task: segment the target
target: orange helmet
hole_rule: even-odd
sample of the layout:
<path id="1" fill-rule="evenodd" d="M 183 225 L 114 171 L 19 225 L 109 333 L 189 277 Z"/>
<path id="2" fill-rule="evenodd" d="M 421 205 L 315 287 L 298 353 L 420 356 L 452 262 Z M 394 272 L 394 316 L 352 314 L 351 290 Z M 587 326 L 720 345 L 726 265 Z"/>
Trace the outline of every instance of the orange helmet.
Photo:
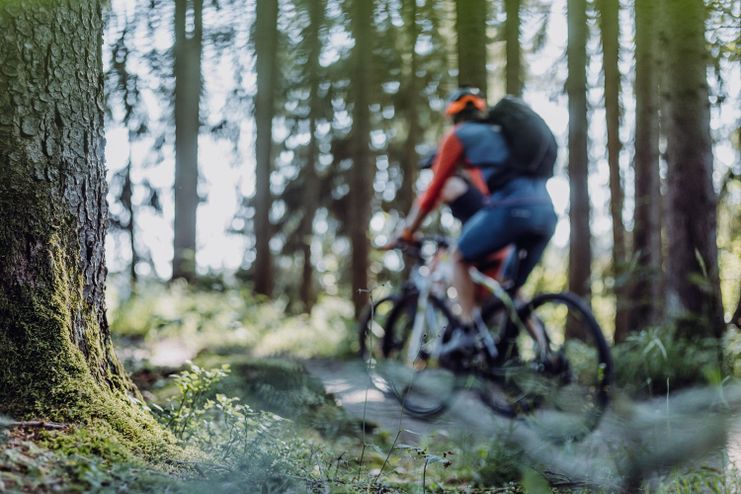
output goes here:
<path id="1" fill-rule="evenodd" d="M 481 95 L 479 89 L 474 87 L 460 87 L 451 93 L 448 99 L 448 103 L 445 111 L 448 116 L 453 116 L 468 108 L 470 103 L 476 110 L 483 111 L 486 109 L 486 103 L 484 99 Z"/>

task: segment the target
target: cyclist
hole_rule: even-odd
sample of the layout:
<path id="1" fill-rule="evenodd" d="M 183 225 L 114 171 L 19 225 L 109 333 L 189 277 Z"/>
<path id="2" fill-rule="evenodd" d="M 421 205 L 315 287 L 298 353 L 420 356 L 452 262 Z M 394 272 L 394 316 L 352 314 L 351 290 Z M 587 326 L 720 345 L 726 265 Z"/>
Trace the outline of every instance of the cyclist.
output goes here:
<path id="1" fill-rule="evenodd" d="M 414 235 L 428 213 L 435 208 L 454 174 L 462 168 L 472 184 L 486 196 L 484 205 L 465 223 L 453 254 L 454 268 L 453 284 L 457 291 L 462 312 L 463 334 L 474 335 L 473 324 L 476 316 L 475 287 L 468 271 L 470 265 L 484 260 L 491 254 L 510 244 L 514 244 L 519 254 L 515 260 L 516 277 L 512 280 L 514 290 L 522 286 L 537 263 L 554 232 L 557 219 L 550 196 L 546 188 L 546 179 L 524 175 L 508 164 L 510 154 L 507 143 L 499 128 L 482 120 L 488 105 L 476 87 L 460 87 L 450 95 L 445 113 L 455 125 L 443 138 L 433 165 L 433 178 L 427 189 L 418 199 L 406 219 L 403 230 L 393 244 L 413 241 Z"/>

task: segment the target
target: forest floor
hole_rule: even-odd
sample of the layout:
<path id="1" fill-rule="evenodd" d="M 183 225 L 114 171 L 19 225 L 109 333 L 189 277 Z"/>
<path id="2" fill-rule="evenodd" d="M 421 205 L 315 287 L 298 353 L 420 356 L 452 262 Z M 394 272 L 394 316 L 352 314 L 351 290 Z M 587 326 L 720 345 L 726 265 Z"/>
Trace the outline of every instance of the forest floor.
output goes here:
<path id="1" fill-rule="evenodd" d="M 357 358 L 355 329 L 346 302 L 329 298 L 310 316 L 287 317 L 283 308 L 274 304 L 246 303 L 242 293 L 185 292 L 176 287 L 132 299 L 112 317 L 117 351 L 160 423 L 176 436 L 184 458 L 169 458 L 162 464 L 133 463 L 115 456 L 115 445 L 91 441 L 83 426 L 47 435 L 5 426 L 0 417 L 0 464 L 0 492 L 152 492 L 189 493 L 267 492 L 482 493 L 613 492 L 618 490 L 687 494 L 698 492 L 741 493 L 741 424 L 736 422 L 741 405 L 741 391 L 732 385 L 695 388 L 637 399 L 631 391 L 616 392 L 597 430 L 580 442 L 553 442 L 545 416 L 536 414 L 529 420 L 511 420 L 495 414 L 472 392 L 461 392 L 449 410 L 433 420 L 420 420 L 403 413 L 398 401 L 374 388 L 364 363 Z M 687 363 L 685 348 L 659 333 L 646 334 L 639 362 L 660 362 L 652 352 L 676 355 Z M 694 366 L 684 372 L 697 375 Z"/>
<path id="2" fill-rule="evenodd" d="M 363 424 L 363 428 L 394 438 L 393 443 L 409 447 L 427 448 L 437 440 L 451 441 L 455 444 L 475 444 L 485 437 L 488 442 L 500 440 L 503 446 L 516 444 L 529 463 L 538 465 L 552 485 L 592 487 L 609 490 L 620 488 L 630 474 L 657 482 L 659 472 L 684 464 L 695 464 L 714 471 L 728 471 L 733 485 L 738 485 L 738 473 L 741 469 L 741 422 L 738 416 L 714 415 L 712 411 L 717 399 L 715 390 L 696 389 L 662 397 L 637 401 L 618 396 L 601 421 L 599 427 L 585 438 L 576 443 L 560 444 L 552 439 L 537 415 L 524 420 L 514 420 L 495 414 L 471 391 L 461 391 L 446 412 L 431 419 L 418 419 L 403 412 L 398 400 L 374 387 L 364 362 L 356 358 L 334 359 L 321 358 L 305 359 L 289 359 L 321 383 L 324 389 L 348 415 Z M 182 347 L 170 342 L 153 347 L 152 360 L 177 367 L 192 357 Z M 733 388 L 726 397 L 737 411 L 741 408 L 741 392 Z M 730 416 L 735 425 L 727 425 Z M 725 444 L 727 448 L 718 448 L 717 444 Z"/>

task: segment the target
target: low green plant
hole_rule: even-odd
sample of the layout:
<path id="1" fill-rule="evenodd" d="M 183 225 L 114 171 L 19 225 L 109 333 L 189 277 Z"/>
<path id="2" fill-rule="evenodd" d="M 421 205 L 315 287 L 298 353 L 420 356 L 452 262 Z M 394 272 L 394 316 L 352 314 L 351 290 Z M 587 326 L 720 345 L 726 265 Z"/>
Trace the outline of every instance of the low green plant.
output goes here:
<path id="1" fill-rule="evenodd" d="M 721 372 L 721 349 L 718 340 L 711 338 L 700 338 L 690 339 L 680 336 L 670 325 L 648 329 L 629 335 L 624 342 L 613 347 L 613 357 L 615 365 L 615 381 L 618 386 L 630 392 L 646 395 L 662 395 L 669 391 L 693 385 L 710 383 L 715 384 L 719 383 Z"/>
<path id="2" fill-rule="evenodd" d="M 153 406 L 163 424 L 170 428 L 182 445 L 204 453 L 205 457 L 197 460 L 194 465 L 197 471 L 210 471 L 209 475 L 224 479 L 233 479 L 244 485 L 252 485 L 263 490 L 267 484 L 280 491 L 304 479 L 311 480 L 312 476 L 306 465 L 306 458 L 310 456 L 310 444 L 293 434 L 291 422 L 270 412 L 256 411 L 236 398 L 216 392 L 218 385 L 231 373 L 228 365 L 208 370 L 191 363 L 188 369 L 173 376 L 180 393 L 164 407 Z"/>

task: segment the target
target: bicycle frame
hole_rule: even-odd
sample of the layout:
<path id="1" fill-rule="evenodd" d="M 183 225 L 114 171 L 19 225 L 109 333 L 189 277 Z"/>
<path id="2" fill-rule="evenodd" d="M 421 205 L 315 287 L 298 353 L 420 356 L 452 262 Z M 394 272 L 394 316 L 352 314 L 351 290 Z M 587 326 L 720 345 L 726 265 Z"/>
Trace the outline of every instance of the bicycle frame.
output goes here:
<path id="1" fill-rule="evenodd" d="M 547 345 L 546 338 L 530 325 L 526 324 L 520 316 L 516 303 L 499 281 L 486 275 L 474 267 L 469 267 L 469 274 L 474 282 L 485 287 L 490 290 L 497 299 L 502 302 L 509 316 L 509 320 L 513 322 L 518 332 L 524 331 L 528 331 L 534 339 L 540 343 L 540 347 L 544 353 Z M 477 324 L 478 329 L 489 355 L 492 360 L 498 356 L 498 352 L 490 332 L 485 326 Z"/>
<path id="2" fill-rule="evenodd" d="M 431 346 L 431 355 L 437 357 L 444 332 L 435 319 L 435 314 L 430 305 L 430 296 L 435 285 L 446 281 L 443 274 L 437 269 L 437 264 L 430 269 L 426 264 L 413 271 L 412 280 L 418 291 L 418 302 L 415 311 L 414 322 L 410 336 L 410 343 L 404 361 L 406 365 L 412 366 L 422 350 L 422 338 L 426 326 L 434 331 Z M 427 267 L 429 272 L 425 274 L 423 268 Z"/>

